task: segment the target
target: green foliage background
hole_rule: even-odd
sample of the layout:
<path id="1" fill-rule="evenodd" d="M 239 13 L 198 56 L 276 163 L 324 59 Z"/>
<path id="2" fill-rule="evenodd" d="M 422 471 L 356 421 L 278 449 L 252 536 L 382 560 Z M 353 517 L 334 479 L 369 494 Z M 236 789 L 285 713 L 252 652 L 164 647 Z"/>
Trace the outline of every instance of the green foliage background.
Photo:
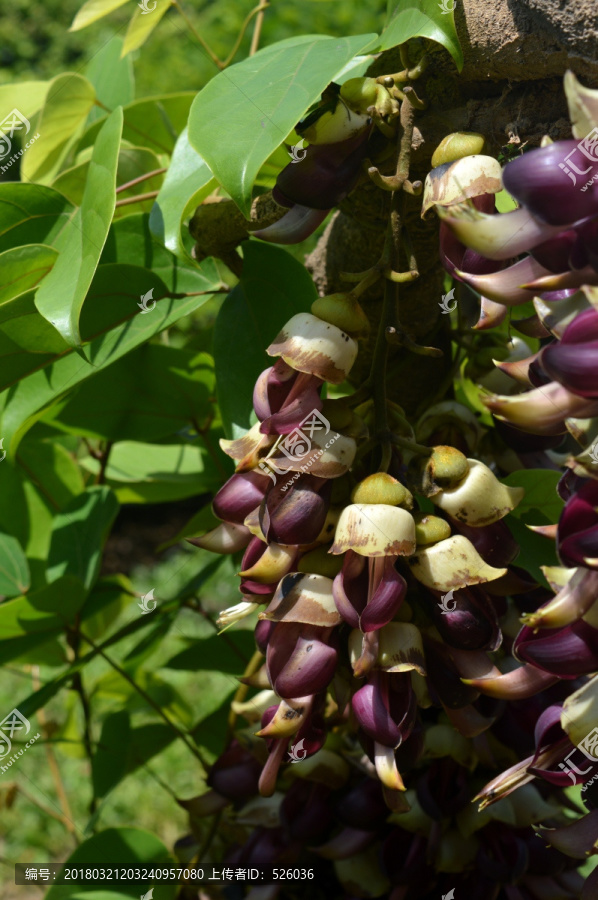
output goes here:
<path id="1" fill-rule="evenodd" d="M 216 639 L 214 615 L 239 600 L 235 573 L 239 561 L 192 550 L 183 539 L 213 526 L 208 500 L 232 471 L 232 462 L 217 449 L 220 437 L 241 434 L 251 423 L 251 384 L 268 362 L 263 347 L 292 313 L 309 309 L 315 288 L 300 262 L 306 245 L 289 250 L 252 240 L 244 245 L 245 268 L 240 283 L 220 262 L 192 260 L 186 222 L 195 206 L 218 186 L 246 209 L 254 189 L 266 190 L 289 159 L 282 142 L 331 79 L 357 56 L 421 35 L 444 44 L 459 66 L 460 53 L 452 16 L 444 17 L 434 0 L 400 0 L 383 35 L 385 4 L 379 0 L 274 0 L 265 18 L 261 47 L 288 40 L 284 48 L 217 76 L 216 68 L 189 34 L 175 9 L 168 10 L 140 51 L 132 52 L 136 103 L 131 102 L 130 69 L 110 56 L 136 8 L 133 0 L 81 31 L 68 32 L 81 0 L 16 0 L 4 13 L 0 59 L 0 96 L 11 109 L 11 83 L 46 81 L 71 72 L 30 115 L 45 137 L 21 161 L 22 184 L 15 164 L 0 181 L 0 432 L 8 457 L 0 466 L 0 559 L 11 575 L 0 582 L 0 718 L 14 707 L 43 727 L 46 738 L 0 781 L 0 880 L 6 900 L 38 896 L 19 887 L 13 896 L 11 860 L 42 862 L 69 856 L 77 840 L 101 840 L 109 828 L 135 826 L 159 837 L 165 855 L 188 828 L 188 816 L 176 801 L 197 796 L 206 788 L 194 748 L 209 762 L 224 748 L 229 702 L 252 651 L 248 622 Z M 117 514 L 141 508 L 154 531 L 180 502 L 186 514 L 157 547 L 123 567 L 111 530 Z M 184 5 L 194 26 L 221 59 L 227 56 L 252 3 L 221 0 Z M 66 830 L 51 768 L 54 757 L 67 785 L 70 807 Z M 465 377 L 458 398 L 481 413 L 474 383 Z M 86 732 L 78 667 L 85 653 L 82 678 L 94 714 Z M 140 615 L 137 600 L 152 589 L 159 603 L 151 617 Z M 119 95 L 109 116 L 95 98 L 102 88 Z M 192 752 L 163 721 L 164 714 L 193 737 Z M 156 306 L 148 316 L 139 313 L 137 300 L 151 293 Z M 273 108 L 256 114 L 242 87 Z M 236 62 L 247 56 L 252 28 L 241 43 Z M 250 154 L 254 172 L 244 182 L 239 174 Z M 174 892 L 161 885 L 155 900 L 170 900 Z M 139 173 L 152 176 L 141 187 L 128 184 Z M 150 833 L 141 839 L 149 853 L 156 840 Z M 128 185 L 124 196 L 115 195 L 114 185 Z M 130 545 L 139 540 L 139 529 L 127 537 Z M 234 128 L 226 116 L 234 108 Z"/>

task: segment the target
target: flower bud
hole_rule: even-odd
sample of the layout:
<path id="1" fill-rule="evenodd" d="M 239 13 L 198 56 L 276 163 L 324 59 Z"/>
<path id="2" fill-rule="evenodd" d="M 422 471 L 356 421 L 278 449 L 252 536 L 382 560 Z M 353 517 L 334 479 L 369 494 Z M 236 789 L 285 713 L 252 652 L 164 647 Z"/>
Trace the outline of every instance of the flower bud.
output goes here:
<path id="1" fill-rule="evenodd" d="M 333 580 L 341 569 L 343 564 L 343 558 L 339 556 L 331 556 L 329 545 L 322 545 L 302 555 L 298 561 L 297 568 L 299 572 L 319 574 Z"/>
<path id="2" fill-rule="evenodd" d="M 355 360 L 358 350 L 357 343 L 340 329 L 310 314 L 302 313 L 294 316 L 287 322 L 267 349 L 269 356 L 281 356 L 287 364 L 299 371 L 314 375 L 333 384 L 340 384 L 347 376 Z"/>
<path id="3" fill-rule="evenodd" d="M 199 537 L 186 539 L 188 542 L 203 549 L 216 553 L 225 554 L 233 554 L 245 548 L 249 543 L 251 539 L 251 532 L 243 525 L 238 525 L 227 522 L 223 522 L 214 529 Z"/>
<path id="4" fill-rule="evenodd" d="M 296 130 L 311 146 L 330 145 L 345 142 L 357 136 L 370 124 L 371 120 L 367 112 L 361 113 L 352 110 L 340 100 L 333 111 L 328 110 L 322 111 L 324 107 L 319 107 L 296 126 Z"/>
<path id="5" fill-rule="evenodd" d="M 447 207 L 481 195 L 494 195 L 502 189 L 502 171 L 499 162 L 490 156 L 476 155 L 467 157 L 451 162 L 446 162 L 432 169 L 428 174 L 425 181 L 421 216 L 424 217 L 427 211 L 434 205 L 437 209 Z"/>
<path id="6" fill-rule="evenodd" d="M 448 538 L 451 534 L 451 527 L 447 521 L 437 516 L 420 511 L 412 513 L 415 523 L 416 541 L 418 546 L 432 544 Z"/>
<path id="7" fill-rule="evenodd" d="M 261 765 L 245 750 L 239 745 L 237 741 L 233 741 L 229 748 L 218 758 L 211 769 L 206 783 L 218 793 L 230 800 L 241 800 L 248 799 L 256 794 Z"/>
<path id="8" fill-rule="evenodd" d="M 431 455 L 424 460 L 417 460 L 422 470 L 422 489 L 425 495 L 431 497 L 442 489 L 453 487 L 460 483 L 469 471 L 468 458 L 460 451 L 453 447 L 441 445 L 433 448 Z"/>
<path id="9" fill-rule="evenodd" d="M 306 149 L 304 159 L 298 164 L 291 162 L 279 173 L 272 197 L 283 205 L 297 204 L 282 219 L 257 234 L 269 238 L 275 231 L 279 235 L 296 208 L 310 209 L 327 213 L 332 208 L 338 205 L 353 189 L 361 173 L 362 163 L 368 152 L 369 120 L 364 126 L 359 126 L 353 137 L 339 142 L 320 144 L 312 144 Z M 289 229 L 296 236 L 298 232 L 304 233 L 307 228 L 298 224 Z M 308 217 L 305 225 L 312 227 L 312 220 Z"/>
<path id="10" fill-rule="evenodd" d="M 276 583 L 288 573 L 293 566 L 297 553 L 295 548 L 281 545 L 276 543 L 263 544 L 263 551 L 258 560 L 247 568 L 237 574 L 241 577 L 262 584 L 271 584 Z"/>
<path id="11" fill-rule="evenodd" d="M 548 632 L 536 632 L 524 625 L 517 637 L 512 651 L 517 659 L 538 667 L 546 672 L 564 677 L 571 677 L 593 673 L 598 670 L 598 630 L 582 619 L 568 626 Z"/>
<path id="12" fill-rule="evenodd" d="M 216 621 L 217 626 L 222 629 L 248 616 L 259 608 L 259 603 L 254 602 L 245 600 L 221 612 Z"/>
<path id="13" fill-rule="evenodd" d="M 270 458 L 277 470 L 284 472 L 303 472 L 321 479 L 333 479 L 344 475 L 352 465 L 357 447 L 354 439 L 330 430 L 319 429 L 310 437 L 304 432 L 309 432 L 309 428 L 306 424 L 303 430 L 298 428 L 294 435 L 296 439 L 292 445 L 283 443 L 273 452 Z M 282 483 L 281 488 L 286 487 Z M 291 486 L 288 480 L 287 485 Z"/>
<path id="14" fill-rule="evenodd" d="M 345 622 L 367 634 L 383 627 L 395 616 L 401 605 L 406 592 L 406 583 L 402 576 L 395 570 L 393 557 L 383 557 L 369 560 L 350 550 L 345 555 L 342 571 L 335 577 L 332 588 L 335 605 Z"/>
<path id="15" fill-rule="evenodd" d="M 502 521 L 480 527 L 473 527 L 452 519 L 451 524 L 457 532 L 468 538 L 482 558 L 489 564 L 497 568 L 507 566 L 516 558 L 519 552 L 519 544 L 513 537 L 507 525 Z"/>
<path id="16" fill-rule="evenodd" d="M 330 552 L 334 554 L 341 554 L 350 549 L 361 555 L 370 557 L 391 556 L 404 556 L 413 553 L 415 546 L 415 525 L 412 517 L 406 510 L 385 504 L 351 504 L 344 509 L 340 517 L 335 536 L 335 540 Z"/>
<path id="17" fill-rule="evenodd" d="M 351 495 L 352 502 L 358 504 L 384 504 L 392 506 L 401 506 L 409 511 L 413 505 L 413 497 L 407 488 L 399 481 L 386 473 L 378 472 L 367 477 L 355 486 Z"/>
<path id="18" fill-rule="evenodd" d="M 500 577 L 506 573 L 507 568 L 494 568 L 485 563 L 470 541 L 462 535 L 454 535 L 447 539 L 420 550 L 407 561 L 415 578 L 427 587 L 444 592 L 464 588 L 470 585 L 491 581 Z"/>
<path id="19" fill-rule="evenodd" d="M 313 695 L 286 700 L 281 700 L 273 716 L 261 730 L 256 733 L 259 737 L 276 738 L 287 738 L 296 734 L 304 723 L 311 710 L 313 702 Z"/>
<path id="20" fill-rule="evenodd" d="M 270 638 L 267 649 L 267 667 L 272 686 L 279 696 L 285 699 L 315 694 L 327 687 L 334 674 L 337 658 L 337 651 L 321 639 L 327 630 L 317 627 L 291 623 L 279 623 Z"/>
<path id="21" fill-rule="evenodd" d="M 331 482 L 309 475 L 302 475 L 295 483 L 290 490 L 286 490 L 286 484 L 278 484 L 269 490 L 260 508 L 260 525 L 267 540 L 283 544 L 309 544 L 317 538 L 324 524 L 328 509 L 331 486 Z"/>
<path id="22" fill-rule="evenodd" d="M 222 520 L 241 525 L 248 514 L 260 504 L 267 489 L 271 483 L 268 476 L 254 470 L 241 473 L 234 474 L 215 495 L 212 506 L 215 515 Z"/>
<path id="23" fill-rule="evenodd" d="M 340 92 L 340 96 L 351 109 L 362 114 L 366 114 L 369 107 L 376 104 L 381 93 L 380 88 L 388 97 L 388 92 L 382 85 L 378 84 L 375 78 L 367 77 L 355 77 L 348 80 L 341 85 Z"/>
<path id="24" fill-rule="evenodd" d="M 562 227 L 540 223 L 527 208 L 521 208 L 497 215 L 480 213 L 466 204 L 459 204 L 448 207 L 437 205 L 437 211 L 443 222 L 449 227 L 460 242 L 490 260 L 508 260 L 528 250 L 559 233 Z"/>
<path id="25" fill-rule="evenodd" d="M 484 136 L 477 133 L 461 132 L 457 132 L 445 136 L 433 153 L 431 160 L 431 165 L 433 168 L 466 157 L 482 154 L 485 142 Z"/>
<path id="26" fill-rule="evenodd" d="M 425 677 L 426 673 L 423 645 L 420 631 L 416 626 L 409 623 L 391 622 L 381 630 L 379 638 L 379 648 L 377 665 L 384 670 L 391 673 L 400 673 L 414 671 Z"/>
<path id="27" fill-rule="evenodd" d="M 256 237 L 267 242 L 289 245 L 302 242 L 312 235 L 329 213 L 331 209 L 318 209 L 295 203 L 279 220 L 268 226 L 251 233 Z"/>
<path id="28" fill-rule="evenodd" d="M 353 300 L 345 293 L 338 293 L 319 298 L 312 303 L 311 314 L 335 326 L 350 335 L 359 335 L 366 334 L 370 328 L 369 320 L 357 300 Z"/>
<path id="29" fill-rule="evenodd" d="M 582 617 L 594 606 L 598 593 L 598 572 L 580 567 L 573 570 L 573 575 L 558 592 L 554 598 L 537 610 L 522 617 L 523 623 L 533 629 L 544 628 L 557 628 L 568 625 Z"/>
<path id="30" fill-rule="evenodd" d="M 596 206 L 597 187 L 594 183 L 585 193 L 579 190 L 574 190 L 571 179 L 566 173 L 567 167 L 567 158 L 577 151 L 579 162 L 583 161 L 590 173 L 592 168 L 586 157 L 579 152 L 577 140 L 558 141 L 546 147 L 532 150 L 509 162 L 504 168 L 503 179 L 506 190 L 529 210 L 539 220 L 554 226 L 564 226 L 595 214 Z"/>
<path id="31" fill-rule="evenodd" d="M 524 488 L 504 486 L 486 465 L 474 459 L 468 459 L 469 470 L 459 484 L 444 489 L 430 498 L 434 504 L 459 521 L 471 526 L 478 527 L 491 524 L 501 519 L 517 506 L 525 494 Z"/>

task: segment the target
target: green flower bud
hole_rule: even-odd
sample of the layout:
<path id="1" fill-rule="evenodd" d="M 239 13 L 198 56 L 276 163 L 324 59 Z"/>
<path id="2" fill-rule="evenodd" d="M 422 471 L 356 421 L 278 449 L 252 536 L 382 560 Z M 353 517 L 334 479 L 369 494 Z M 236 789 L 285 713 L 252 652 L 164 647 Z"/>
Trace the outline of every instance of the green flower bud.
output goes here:
<path id="1" fill-rule="evenodd" d="M 346 293 L 341 292 L 322 297 L 314 301 L 311 307 L 312 314 L 325 321 L 336 326 L 346 333 L 353 335 L 368 333 L 370 327 L 368 319 L 359 303 L 355 300 L 349 298 Z"/>
<path id="2" fill-rule="evenodd" d="M 370 77 L 356 77 L 348 80 L 340 87 L 340 95 L 349 107 L 358 112 L 365 113 L 368 107 L 376 104 L 379 94 L 378 89 L 382 85 L 378 85 L 375 79 Z"/>
<path id="3" fill-rule="evenodd" d="M 469 470 L 468 460 L 465 454 L 453 447 L 445 445 L 434 446 L 431 456 L 428 459 L 425 466 L 425 473 L 434 485 L 440 488 L 455 487 L 467 474 Z"/>
<path id="4" fill-rule="evenodd" d="M 365 114 L 360 114 L 352 111 L 343 101 L 338 102 L 334 111 L 326 111 L 306 128 L 300 130 L 298 125 L 296 131 L 311 144 L 332 144 L 347 140 L 355 136 L 370 123 L 370 118 Z"/>
<path id="5" fill-rule="evenodd" d="M 329 545 L 323 545 L 310 551 L 301 557 L 297 566 L 298 571 L 303 573 L 318 574 L 333 580 L 341 569 L 343 564 L 343 556 L 334 556 L 329 553 Z"/>
<path id="6" fill-rule="evenodd" d="M 354 488 L 351 497 L 353 503 L 362 504 L 386 504 L 392 506 L 401 506 L 407 509 L 411 509 L 413 505 L 413 498 L 409 490 L 402 485 L 399 481 L 386 473 L 378 472 L 367 477 Z"/>
<path id="7" fill-rule="evenodd" d="M 476 133 L 458 132 L 447 135 L 438 146 L 432 155 L 431 164 L 434 167 L 460 159 L 464 157 L 481 154 L 483 151 L 485 140 L 483 135 Z"/>
<path id="8" fill-rule="evenodd" d="M 377 115 L 384 116 L 393 111 L 396 105 L 386 87 L 378 83 L 376 79 L 367 77 L 350 79 L 341 86 L 340 95 L 343 101 L 353 110 L 361 114 L 366 114 L 370 107 L 375 107 Z"/>
<path id="9" fill-rule="evenodd" d="M 415 521 L 416 541 L 418 546 L 436 543 L 449 537 L 451 533 L 450 527 L 447 521 L 437 516 L 420 511 L 412 513 Z"/>

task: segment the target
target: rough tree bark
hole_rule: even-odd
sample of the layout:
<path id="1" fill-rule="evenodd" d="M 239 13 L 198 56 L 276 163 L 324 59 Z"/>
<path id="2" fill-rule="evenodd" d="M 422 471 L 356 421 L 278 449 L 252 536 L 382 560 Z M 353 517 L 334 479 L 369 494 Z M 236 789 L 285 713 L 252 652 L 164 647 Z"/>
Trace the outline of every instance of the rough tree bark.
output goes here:
<path id="1" fill-rule="evenodd" d="M 463 72 L 458 74 L 448 53 L 440 45 L 430 44 L 431 64 L 417 84 L 417 93 L 428 101 L 427 110 L 417 113 L 410 179 L 425 178 L 434 149 L 446 134 L 462 130 L 483 133 L 493 156 L 508 144 L 537 146 L 545 133 L 558 140 L 571 136 L 561 78 L 568 67 L 588 86 L 598 87 L 598 7 L 595 0 L 499 0 L 489 5 L 486 0 L 457 0 L 455 19 L 465 58 Z M 420 199 L 406 196 L 405 219 L 421 275 L 416 282 L 399 286 L 401 327 L 420 344 L 432 344 L 446 351 L 442 359 L 417 356 L 404 349 L 392 348 L 389 361 L 389 395 L 411 414 L 433 401 L 450 371 L 448 323 L 440 313 L 443 273 L 438 260 L 438 221 L 434 214 L 424 221 L 419 216 Z M 341 205 L 306 263 L 321 295 L 351 287 L 338 273 L 365 270 L 379 259 L 387 220 L 389 195 L 375 187 L 365 175 L 356 189 Z M 257 221 L 247 224 L 235 208 L 218 212 L 218 232 L 227 236 L 227 253 L 251 231 L 273 220 L 272 209 L 263 197 L 251 216 Z M 373 325 L 370 341 L 361 351 L 351 379 L 357 384 L 367 375 L 381 303 L 382 286 L 380 282 L 363 295 L 363 305 Z M 215 210 L 201 207 L 191 225 L 199 256 L 207 255 L 206 237 L 211 230 L 210 252 L 223 256 L 214 246 Z M 367 74 L 376 75 L 403 69 L 397 48 L 379 55 Z"/>

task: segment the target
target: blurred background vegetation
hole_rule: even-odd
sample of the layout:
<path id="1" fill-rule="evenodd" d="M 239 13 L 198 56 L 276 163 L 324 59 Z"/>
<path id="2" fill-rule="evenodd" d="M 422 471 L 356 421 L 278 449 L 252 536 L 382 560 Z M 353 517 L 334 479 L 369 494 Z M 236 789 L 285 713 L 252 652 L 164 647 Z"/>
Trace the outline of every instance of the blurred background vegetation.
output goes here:
<path id="1" fill-rule="evenodd" d="M 43 862 L 64 859 L 74 850 L 75 838 L 60 820 L 64 810 L 50 759 L 54 757 L 79 834 L 85 823 L 91 828 L 89 768 L 81 742 L 82 720 L 78 699 L 74 691 L 65 705 L 64 693 L 45 707 L 44 758 L 37 754 L 23 755 L 14 774 L 0 776 L 0 879 L 3 900 L 31 900 L 44 892 L 41 886 L 15 887 L 13 861 Z M 97 52 L 116 34 L 123 36 L 134 8 L 134 0 L 82 31 L 71 33 L 68 29 L 83 0 L 14 0 L 3 7 L 0 46 L 0 83 L 50 79 L 65 71 L 85 73 Z M 208 498 L 186 500 L 175 516 L 167 504 L 139 507 L 116 528 L 106 550 L 105 573 L 125 572 L 139 594 L 152 588 L 161 600 L 171 599 L 207 563 L 203 553 L 191 552 L 188 544 L 179 543 L 160 553 L 156 549 L 162 541 L 168 541 Z M 182 743 L 176 740 L 126 778 L 103 801 L 93 820 L 102 827 L 133 825 L 153 831 L 170 847 L 186 831 L 187 815 L 174 798 L 196 796 L 204 787 L 197 774 L 197 765 Z M 171 8 L 142 49 L 133 54 L 137 98 L 185 90 L 199 90 L 218 70 L 194 39 L 177 10 Z M 236 688 L 232 675 L 207 671 L 197 673 L 160 667 L 195 638 L 214 632 L 211 623 L 190 610 L 184 611 L 162 643 L 160 657 L 152 657 L 152 676 L 143 688 L 180 720 L 198 721 L 204 703 Z M 386 0 L 360 0 L 359 4 L 330 0 L 274 0 L 265 16 L 260 45 L 264 46 L 300 33 L 318 33 L 336 36 L 380 31 Z M 182 0 L 183 8 L 197 30 L 220 58 L 226 58 L 253 4 L 252 0 L 216 0 L 205 2 Z M 87 675 L 96 714 L 120 708 L 139 713 L 140 696 L 103 660 L 95 660 Z M 18 700 L 57 674 L 53 667 L 42 665 L 1 669 L 0 710 L 10 710 Z M 210 352 L 212 327 L 222 297 L 215 297 L 192 321 L 180 323 L 172 337 L 175 344 Z M 238 592 L 232 564 L 228 558 L 201 590 L 202 608 L 212 612 L 238 601 Z M 110 630 L 115 630 L 140 614 L 131 603 L 121 609 Z M 138 640 L 132 637 L 119 644 L 115 657 L 122 663 Z M 204 726 L 222 740 L 226 722 L 208 718 Z M 253 27 L 248 29 L 235 60 L 247 56 Z M 41 731 L 41 717 L 36 716 L 33 727 Z M 141 514 L 144 526 L 134 524 Z"/>
<path id="2" fill-rule="evenodd" d="M 0 81 L 49 79 L 64 71 L 83 71 L 94 54 L 115 34 L 123 35 L 134 8 L 132 0 L 103 19 L 81 31 L 69 33 L 68 29 L 83 0 L 13 0 L 3 8 L 0 47 Z M 137 97 L 187 90 L 199 90 L 218 70 L 195 41 L 175 8 L 171 8 L 143 48 L 134 55 Z M 339 36 L 380 31 L 386 0 L 361 0 L 357 3 L 340 0 L 273 0 L 265 16 L 260 46 L 266 45 L 302 33 L 318 33 Z M 181 4 L 194 26 L 221 59 L 227 56 L 247 15 L 256 4 L 251 0 L 212 0 L 208 2 L 181 0 Z M 250 45 L 252 29 L 250 25 L 235 60 L 239 60 L 246 56 Z"/>

